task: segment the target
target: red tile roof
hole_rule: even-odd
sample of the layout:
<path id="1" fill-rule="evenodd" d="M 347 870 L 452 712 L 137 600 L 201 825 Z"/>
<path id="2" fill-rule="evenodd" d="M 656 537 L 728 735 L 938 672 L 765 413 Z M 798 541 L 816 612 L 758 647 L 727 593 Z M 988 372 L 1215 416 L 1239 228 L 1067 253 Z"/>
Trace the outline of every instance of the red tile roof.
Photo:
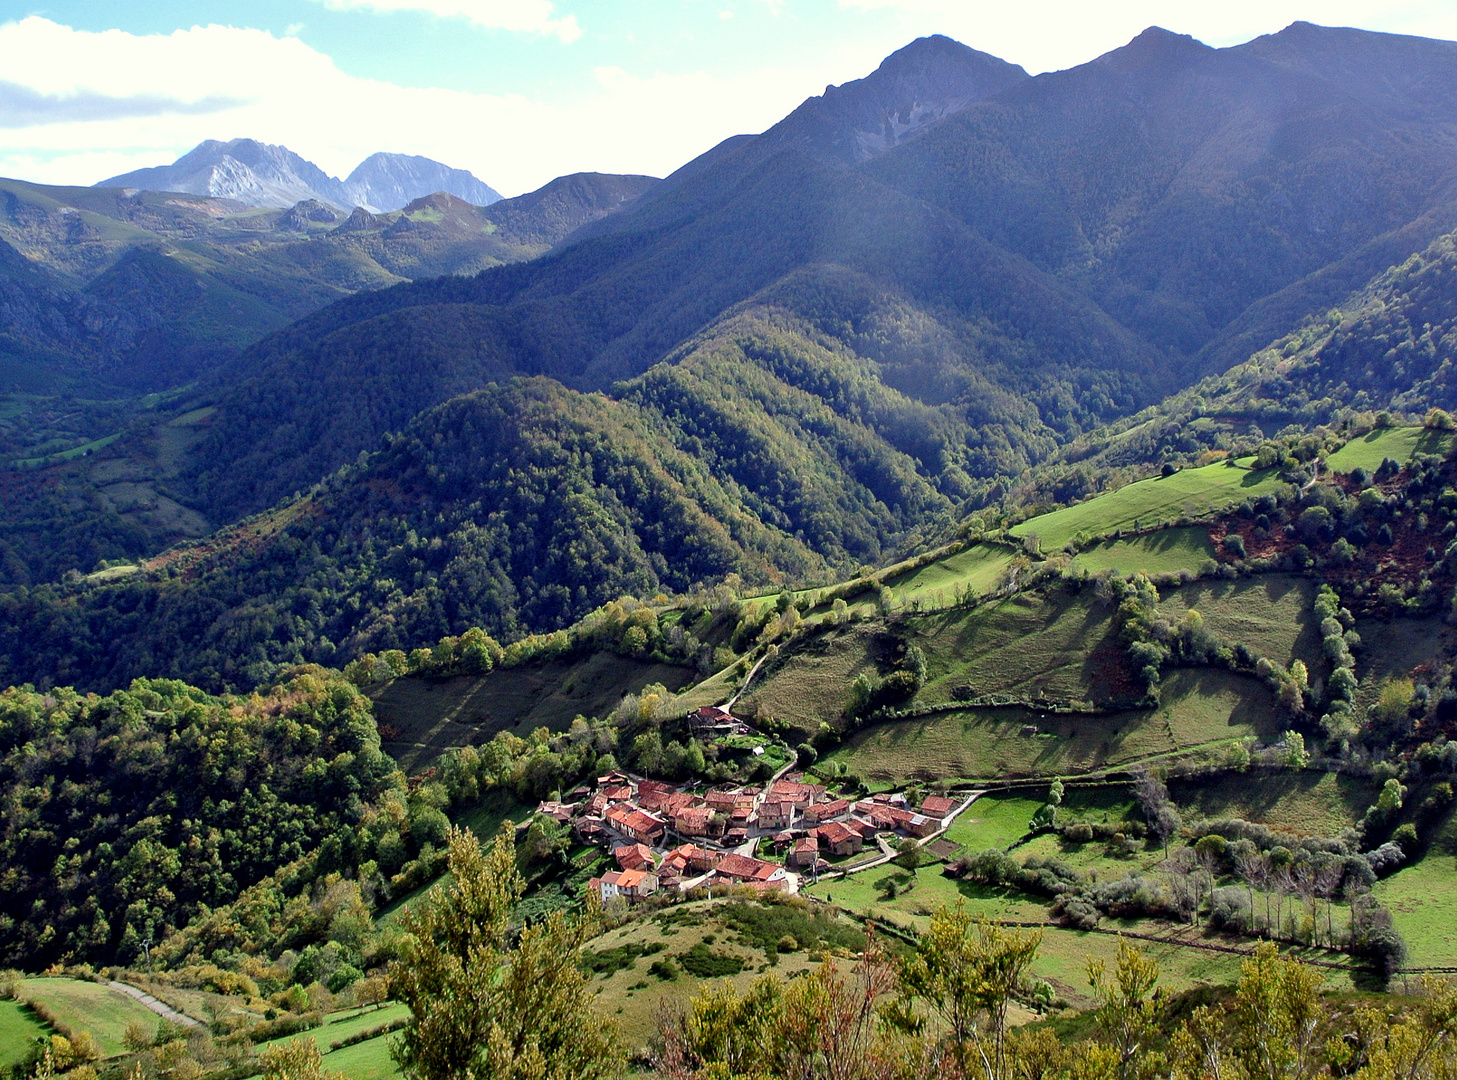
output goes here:
<path id="1" fill-rule="evenodd" d="M 724 856 L 715 869 L 721 876 L 739 878 L 747 881 L 765 880 L 780 868 L 769 863 L 735 853 L 731 853 Z"/>

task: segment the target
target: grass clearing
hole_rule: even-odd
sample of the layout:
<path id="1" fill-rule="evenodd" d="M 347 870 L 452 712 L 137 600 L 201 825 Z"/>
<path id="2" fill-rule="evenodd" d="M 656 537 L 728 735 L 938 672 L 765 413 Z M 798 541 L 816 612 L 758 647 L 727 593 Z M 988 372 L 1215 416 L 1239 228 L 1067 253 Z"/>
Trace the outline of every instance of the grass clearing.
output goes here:
<path id="1" fill-rule="evenodd" d="M 47 1035 L 49 1030 L 24 1003 L 13 1000 L 0 1000 L 0 1070 L 6 1070 L 27 1060 L 36 1039 Z"/>
<path id="2" fill-rule="evenodd" d="M 1231 646 L 1241 643 L 1287 668 L 1295 658 L 1303 659 L 1313 670 L 1324 667 L 1319 630 L 1311 610 L 1315 586 L 1306 579 L 1284 574 L 1269 574 L 1246 580 L 1201 582 L 1165 591 L 1159 609 L 1171 621 L 1176 621 L 1189 610 L 1198 610 L 1209 632 Z"/>
<path id="3" fill-rule="evenodd" d="M 1334 472 L 1349 473 L 1360 467 L 1372 473 L 1387 457 L 1404 464 L 1418 452 L 1426 454 L 1444 454 L 1451 443 L 1451 433 L 1430 430 L 1417 426 L 1378 429 L 1353 439 L 1328 457 L 1327 464 Z"/>
<path id="4" fill-rule="evenodd" d="M 977 595 L 995 591 L 1004 581 L 1015 554 L 1011 549 L 999 545 L 981 544 L 972 546 L 906 574 L 887 580 L 900 604 L 918 602 L 933 606 L 944 606 L 955 601 L 958 590 L 969 588 Z"/>
<path id="5" fill-rule="evenodd" d="M 1272 736 L 1282 730 L 1283 718 L 1266 688 L 1257 680 L 1218 669 L 1178 669 L 1163 680 L 1163 701 L 1157 710 L 1128 710 L 1102 715 L 1055 714 L 1020 708 L 965 710 L 878 724 L 856 733 L 826 758 L 844 762 L 850 772 L 875 783 L 916 779 L 984 779 L 1006 777 L 1069 776 L 1243 738 Z M 1028 724 L 1037 726 L 1037 735 L 1022 734 Z"/>
<path id="6" fill-rule="evenodd" d="M 1060 549 L 1078 535 L 1105 536 L 1117 530 L 1142 531 L 1165 524 L 1172 525 L 1220 511 L 1248 499 L 1272 491 L 1281 483 L 1275 470 L 1254 471 L 1244 466 L 1221 463 L 1197 468 L 1185 469 L 1168 477 L 1156 477 L 1138 481 L 1086 501 L 1029 519 L 1010 530 L 1013 536 L 1037 535 L 1046 553 Z"/>
<path id="7" fill-rule="evenodd" d="M 1074 558 L 1073 563 L 1093 574 L 1110 569 L 1126 576 L 1141 571 L 1149 574 L 1174 573 L 1184 570 L 1197 571 L 1204 561 L 1214 558 L 1215 552 L 1206 529 L 1195 526 L 1162 530 L 1136 537 L 1101 542 L 1085 549 Z"/>
<path id="8" fill-rule="evenodd" d="M 913 617 L 907 620 L 927 658 L 927 682 L 916 700 L 921 703 L 949 703 L 959 688 L 966 687 L 975 694 L 1008 693 L 1024 698 L 1044 697 L 1060 701 L 1084 700 L 1107 701 L 1127 700 L 1130 696 L 1117 683 L 1124 669 L 1121 648 L 1113 637 L 1110 609 L 1096 604 L 1089 595 L 1071 597 L 1059 590 L 1048 594 L 1022 593 L 969 610 Z"/>
<path id="9" fill-rule="evenodd" d="M 655 1016 L 661 1006 L 687 1001 L 705 984 L 717 985 L 726 980 L 742 993 L 762 973 L 772 971 L 784 979 L 818 966 L 804 949 L 777 955 L 777 964 L 770 966 L 763 951 L 742 941 L 740 935 L 721 923 L 713 913 L 727 902 L 717 899 L 676 906 L 658 915 L 638 919 L 606 932 L 587 945 L 596 953 L 636 946 L 638 951 L 659 946 L 651 953 L 634 955 L 625 965 L 591 978 L 588 984 L 599 1000 L 601 1012 L 616 1025 L 629 1050 L 646 1045 L 655 1027 Z M 700 978 L 683 969 L 678 958 L 700 946 L 712 956 L 737 959 L 745 967 L 735 975 Z M 650 972 L 653 965 L 671 959 L 676 970 L 676 978 L 664 979 Z"/>
<path id="10" fill-rule="evenodd" d="M 643 662 L 605 652 L 490 672 L 486 676 L 411 677 L 398 678 L 373 695 L 384 749 L 408 771 L 426 767 L 448 748 L 482 743 L 504 729 L 523 736 L 543 725 L 554 731 L 565 730 L 578 714 L 596 718 L 607 714 L 628 693 L 636 693 L 649 684 L 661 683 L 673 692 L 691 682 L 692 674 L 686 667 Z"/>
<path id="11" fill-rule="evenodd" d="M 793 654 L 767 674 L 757 676 L 741 700 L 747 709 L 744 715 L 770 716 L 791 722 L 797 729 L 813 732 L 821 721 L 837 725 L 848 703 L 852 685 L 859 671 L 876 669 L 871 650 L 876 626 L 862 623 L 810 635 L 795 646 Z"/>
<path id="12" fill-rule="evenodd" d="M 97 1041 L 105 1058 L 125 1053 L 123 1038 L 129 1024 L 139 1023 L 154 1031 L 160 1017 L 128 995 L 99 983 L 66 978 L 39 977 L 22 980 L 22 993 L 25 999 L 41 1003 L 62 1022 L 76 1030 L 87 1030 Z"/>
<path id="13" fill-rule="evenodd" d="M 1204 779 L 1170 781 L 1170 792 L 1187 820 L 1235 817 L 1306 836 L 1332 836 L 1357 822 L 1377 796 L 1377 786 L 1365 778 L 1313 771 L 1295 773 L 1258 771 L 1244 774 L 1227 773 Z"/>

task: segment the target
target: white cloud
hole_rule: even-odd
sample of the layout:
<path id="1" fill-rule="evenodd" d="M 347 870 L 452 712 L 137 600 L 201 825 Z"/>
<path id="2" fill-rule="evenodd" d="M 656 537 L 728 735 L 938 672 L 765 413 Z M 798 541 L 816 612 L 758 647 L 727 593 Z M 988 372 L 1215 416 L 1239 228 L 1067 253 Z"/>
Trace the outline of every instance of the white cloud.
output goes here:
<path id="1" fill-rule="evenodd" d="M 554 5 L 548 0 L 321 0 L 327 7 L 337 10 L 365 9 L 380 12 L 417 11 L 441 17 L 463 18 L 480 27 L 555 36 L 568 43 L 580 38 L 581 30 L 574 16 L 554 17 Z"/>
<path id="2" fill-rule="evenodd" d="M 0 25 L 0 56 L 6 57 L 5 82 L 28 91 L 48 109 L 27 127 L 0 131 L 0 175 L 51 183 L 84 184 L 136 168 L 169 163 L 202 140 L 250 137 L 287 146 L 340 177 L 375 150 L 421 154 L 470 170 L 508 196 L 532 189 L 563 173 L 583 171 L 667 173 L 729 135 L 764 130 L 825 84 L 870 71 L 880 59 L 875 50 L 823 56 L 792 69 L 761 69 L 721 78 L 702 73 L 642 76 L 608 66 L 595 71 L 596 86 L 566 105 L 552 105 L 520 95 L 485 95 L 445 89 L 409 88 L 350 75 L 299 39 L 234 27 L 202 26 L 159 35 L 79 31 L 36 16 Z"/>
<path id="3" fill-rule="evenodd" d="M 1457 38 L 1457 5 L 1450 0 L 1226 0 L 1220 3 L 1180 3 L 1167 0 L 1134 0 L 1097 4 L 1081 0 L 1025 0 L 1017 5 L 994 0 L 838 0 L 841 8 L 860 11 L 879 10 L 898 12 L 920 33 L 939 32 L 1027 68 L 1032 73 L 1071 67 L 1124 44 L 1153 24 L 1222 47 L 1278 30 L 1297 20 L 1443 38 Z"/>

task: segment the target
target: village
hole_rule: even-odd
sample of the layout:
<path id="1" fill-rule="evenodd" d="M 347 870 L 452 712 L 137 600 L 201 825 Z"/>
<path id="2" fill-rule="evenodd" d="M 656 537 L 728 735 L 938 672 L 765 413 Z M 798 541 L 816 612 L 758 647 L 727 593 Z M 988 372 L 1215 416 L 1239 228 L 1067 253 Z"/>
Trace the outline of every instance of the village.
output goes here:
<path id="1" fill-rule="evenodd" d="M 882 857 L 851 861 L 857 869 L 892 858 L 907 840 L 920 844 L 944 830 L 967 802 L 929 793 L 913 808 L 903 793 L 882 793 L 853 802 L 787 768 L 768 783 L 702 788 L 701 784 L 680 785 L 611 772 L 570 792 L 568 800 L 541 802 L 538 811 L 569 827 L 578 841 L 607 850 L 617 867 L 588 883 L 604 902 L 620 897 L 632 904 L 663 890 L 711 889 L 715 884 L 796 892 L 802 878 L 845 869 L 843 863 L 868 847 Z M 689 718 L 698 729 L 747 731 L 742 722 L 720 707 L 705 707 Z M 762 849 L 774 858 L 759 858 Z"/>

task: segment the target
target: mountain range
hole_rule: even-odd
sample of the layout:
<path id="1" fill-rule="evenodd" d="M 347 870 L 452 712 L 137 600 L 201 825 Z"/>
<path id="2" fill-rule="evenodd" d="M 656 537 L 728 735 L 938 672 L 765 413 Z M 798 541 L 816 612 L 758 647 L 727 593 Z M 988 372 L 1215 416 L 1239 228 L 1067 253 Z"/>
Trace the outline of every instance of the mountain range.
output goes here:
<path id="1" fill-rule="evenodd" d="M 1430 335 L 1457 294 L 1444 271 L 1457 218 L 1457 43 L 1300 24 L 1227 50 L 1156 28 L 1084 66 L 1037 76 L 944 38 L 920 39 L 889 57 L 875 73 L 810 100 L 764 134 L 730 139 L 659 183 L 569 179 L 479 212 L 536 256 L 478 272 L 362 291 L 321 308 L 203 369 L 154 426 L 138 425 L 81 464 L 47 466 L 40 474 L 77 506 L 130 468 L 217 533 L 193 547 L 156 555 L 160 534 L 119 504 L 94 503 L 79 517 L 56 495 L 35 521 L 90 521 L 64 559 L 83 575 L 101 559 L 151 557 L 127 570 L 2 596 L 5 678 L 61 679 L 105 687 L 146 672 L 241 687 L 301 658 L 339 664 L 365 649 L 406 647 L 478 624 L 504 638 L 562 626 L 622 592 L 689 591 L 733 573 L 760 584 L 828 578 L 921 544 L 1041 468 L 1076 468 L 1071 454 L 1137 469 L 1201 447 L 1168 419 L 1203 419 L 1212 396 L 1304 366 L 1320 375 L 1320 410 L 1286 397 L 1280 408 L 1220 414 L 1223 443 L 1254 438 L 1283 415 L 1314 423 L 1342 408 L 1419 408 L 1441 395 L 1443 344 Z M 42 582 L 66 569 L 19 523 L 0 533 L 0 564 L 11 583 Z M 321 200 L 288 210 L 285 228 L 309 231 L 330 210 Z M 359 208 L 328 235 L 370 234 L 378 218 Z M 465 213 L 449 202 L 400 221 Z"/>
<path id="2" fill-rule="evenodd" d="M 472 205 L 485 206 L 501 200 L 501 195 L 467 171 L 451 168 L 426 157 L 377 152 L 360 163 L 342 182 L 285 147 L 242 138 L 226 142 L 206 140 L 171 165 L 137 170 L 101 181 L 95 186 L 186 193 L 231 200 L 248 206 L 286 208 L 304 200 L 315 200 L 346 211 L 358 206 L 375 213 L 397 210 L 422 197 L 442 191 Z"/>

